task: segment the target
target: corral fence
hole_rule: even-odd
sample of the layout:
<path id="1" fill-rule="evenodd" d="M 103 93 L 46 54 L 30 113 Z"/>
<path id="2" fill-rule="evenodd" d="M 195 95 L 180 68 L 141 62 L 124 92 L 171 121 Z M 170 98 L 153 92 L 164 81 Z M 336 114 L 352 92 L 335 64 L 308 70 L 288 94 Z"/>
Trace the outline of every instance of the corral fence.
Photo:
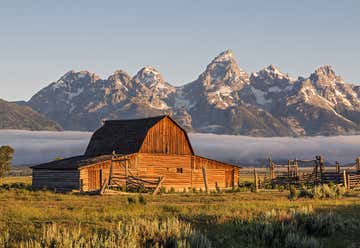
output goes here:
<path id="1" fill-rule="evenodd" d="M 269 158 L 267 163 L 267 167 L 263 168 L 244 168 L 239 171 L 239 182 L 251 181 L 254 182 L 256 190 L 261 188 L 279 186 L 288 186 L 293 185 L 298 187 L 305 186 L 311 186 L 323 184 L 342 184 L 347 190 L 360 190 L 360 157 L 356 159 L 355 164 L 346 166 L 340 166 L 339 162 L 336 162 L 335 165 L 325 165 L 323 156 L 317 156 L 312 160 L 300 160 L 296 159 L 292 160 L 288 160 L 286 164 L 277 163 Z"/>

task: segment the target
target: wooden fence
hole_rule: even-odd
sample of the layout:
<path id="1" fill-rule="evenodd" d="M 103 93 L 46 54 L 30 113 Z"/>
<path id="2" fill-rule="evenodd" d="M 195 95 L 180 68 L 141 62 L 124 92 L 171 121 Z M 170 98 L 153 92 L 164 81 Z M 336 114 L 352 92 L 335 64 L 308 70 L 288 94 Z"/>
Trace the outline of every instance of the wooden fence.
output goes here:
<path id="1" fill-rule="evenodd" d="M 360 158 L 357 158 L 355 164 L 347 167 L 341 167 L 338 162 L 333 166 L 325 166 L 323 156 L 316 156 L 315 160 L 288 160 L 288 164 L 277 164 L 269 158 L 268 162 L 268 166 L 264 168 L 241 169 L 239 173 L 239 182 L 250 181 L 254 182 L 256 189 L 271 185 L 269 186 L 281 185 L 285 186 L 294 185 L 300 187 L 301 185 L 312 186 L 322 184 L 327 184 L 331 183 L 344 185 L 348 190 L 360 190 Z"/>

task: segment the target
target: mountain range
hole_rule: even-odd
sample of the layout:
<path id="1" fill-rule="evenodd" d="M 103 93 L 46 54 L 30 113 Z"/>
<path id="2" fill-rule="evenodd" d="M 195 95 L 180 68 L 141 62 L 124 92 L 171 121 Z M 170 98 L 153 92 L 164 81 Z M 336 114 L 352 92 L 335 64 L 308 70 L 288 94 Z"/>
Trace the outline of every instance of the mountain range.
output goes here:
<path id="1" fill-rule="evenodd" d="M 255 73 L 249 74 L 238 66 L 232 51 L 227 50 L 215 57 L 196 80 L 178 87 L 173 86 L 164 79 L 159 71 L 150 66 L 144 67 L 133 76 L 122 70 L 117 70 L 105 80 L 95 74 L 87 71 L 69 71 L 58 80 L 37 92 L 26 104 L 48 118 L 57 122 L 66 130 L 81 130 L 92 131 L 101 126 L 103 120 L 145 117 L 163 114 L 169 114 L 189 131 L 210 133 L 261 136 L 288 136 L 357 134 L 360 130 L 360 85 L 346 83 L 334 70 L 331 66 L 323 66 L 317 69 L 307 77 L 301 77 L 294 79 L 273 65 L 267 67 Z"/>

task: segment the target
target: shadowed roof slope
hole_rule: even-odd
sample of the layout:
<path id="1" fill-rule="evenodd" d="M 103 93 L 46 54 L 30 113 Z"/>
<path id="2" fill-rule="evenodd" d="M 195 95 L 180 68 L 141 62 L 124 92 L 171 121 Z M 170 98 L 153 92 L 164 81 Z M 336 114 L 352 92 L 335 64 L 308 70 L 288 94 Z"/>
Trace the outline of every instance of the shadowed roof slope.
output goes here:
<path id="1" fill-rule="evenodd" d="M 86 156 L 95 156 L 108 154 L 112 154 L 113 151 L 120 154 L 129 154 L 138 152 L 145 138 L 147 133 L 151 127 L 164 118 L 168 116 L 164 115 L 160 116 L 140 119 L 120 120 L 111 120 L 105 121 L 104 125 L 94 133 L 90 141 L 85 153 Z"/>
<path id="2" fill-rule="evenodd" d="M 41 169 L 62 170 L 75 170 L 80 168 L 81 167 L 86 166 L 97 163 L 112 159 L 112 155 L 102 155 L 104 156 L 91 157 L 81 156 L 77 156 L 59 160 L 57 160 L 41 164 L 33 166 L 29 168 L 36 169 Z"/>

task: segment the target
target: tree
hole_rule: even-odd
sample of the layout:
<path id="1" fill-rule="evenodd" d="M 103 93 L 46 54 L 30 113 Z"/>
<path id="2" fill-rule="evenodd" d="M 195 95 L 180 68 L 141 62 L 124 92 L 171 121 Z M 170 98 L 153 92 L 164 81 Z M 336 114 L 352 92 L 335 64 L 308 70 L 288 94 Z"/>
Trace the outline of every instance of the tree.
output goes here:
<path id="1" fill-rule="evenodd" d="M 0 178 L 4 176 L 6 172 L 10 171 L 13 157 L 14 151 L 14 149 L 9 146 L 1 146 L 0 149 Z"/>

